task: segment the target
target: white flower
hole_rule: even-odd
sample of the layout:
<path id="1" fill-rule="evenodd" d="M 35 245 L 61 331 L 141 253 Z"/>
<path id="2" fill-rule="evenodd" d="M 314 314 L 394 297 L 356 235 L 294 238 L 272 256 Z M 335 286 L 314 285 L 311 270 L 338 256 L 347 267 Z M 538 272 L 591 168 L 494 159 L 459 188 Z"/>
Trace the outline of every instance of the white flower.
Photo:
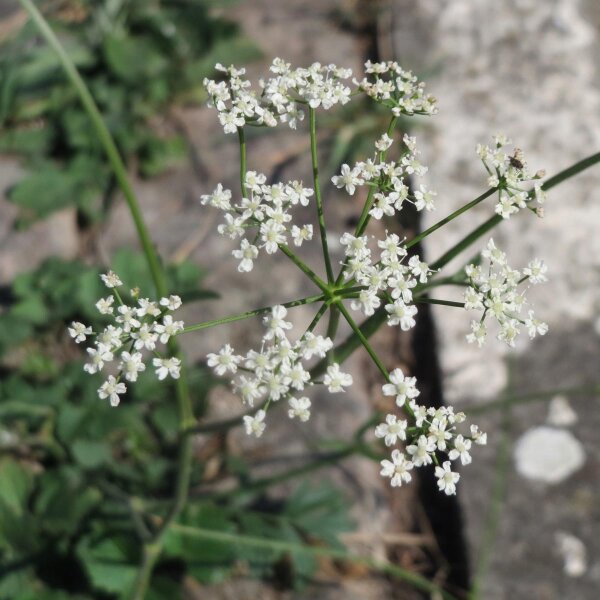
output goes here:
<path id="1" fill-rule="evenodd" d="M 371 316 L 380 305 L 381 301 L 377 295 L 376 290 L 369 289 L 359 291 L 359 296 L 351 301 L 351 307 L 353 310 L 362 311 L 367 316 Z"/>
<path id="2" fill-rule="evenodd" d="M 154 331 L 160 335 L 160 343 L 166 344 L 171 336 L 175 336 L 179 332 L 183 330 L 184 326 L 183 321 L 173 321 L 173 317 L 170 315 L 164 315 L 162 324 L 154 323 Z"/>
<path id="3" fill-rule="evenodd" d="M 108 325 L 101 333 L 99 333 L 96 339 L 96 342 L 99 347 L 104 346 L 108 348 L 117 348 L 121 346 L 122 342 L 121 337 L 124 331 L 120 328 L 116 328 L 112 325 Z"/>
<path id="4" fill-rule="evenodd" d="M 450 461 L 445 461 L 441 467 L 435 467 L 435 475 L 438 481 L 437 482 L 439 490 L 444 491 L 446 495 L 451 495 L 456 494 L 456 484 L 460 478 L 460 474 L 455 472 L 451 471 L 451 465 Z"/>
<path id="5" fill-rule="evenodd" d="M 446 442 L 452 438 L 452 433 L 446 429 L 448 424 L 447 419 L 443 416 L 440 417 L 442 418 L 434 417 L 430 425 L 428 434 L 439 450 L 446 451 Z"/>
<path id="6" fill-rule="evenodd" d="M 528 313 L 528 317 L 525 321 L 525 326 L 527 329 L 529 337 L 533 339 L 538 334 L 543 336 L 547 333 L 549 328 L 547 324 L 539 320 L 534 317 L 534 312 L 530 310 Z"/>
<path id="7" fill-rule="evenodd" d="M 546 282 L 548 278 L 544 275 L 547 271 L 547 267 L 541 259 L 534 258 L 523 271 L 524 275 L 528 277 L 530 282 L 533 284 L 537 284 Z"/>
<path id="8" fill-rule="evenodd" d="M 386 460 L 382 460 L 380 464 L 382 468 L 380 474 L 385 477 L 391 477 L 391 482 L 390 483 L 392 487 L 397 487 L 401 486 L 403 482 L 410 482 L 412 477 L 409 472 L 413 467 L 413 463 L 409 460 L 407 460 L 404 454 L 397 449 L 394 449 L 391 456 L 392 461 Z"/>
<path id="9" fill-rule="evenodd" d="M 126 393 L 127 388 L 125 384 L 117 380 L 111 374 L 98 390 L 98 395 L 100 399 L 104 399 L 108 398 L 111 406 L 115 407 L 119 405 L 120 401 L 119 395 Z"/>
<path id="10" fill-rule="evenodd" d="M 129 332 L 133 328 L 139 328 L 141 324 L 139 320 L 136 318 L 137 312 L 135 308 L 124 305 L 120 305 L 117 310 L 120 314 L 115 318 L 116 322 L 121 323 L 125 332 Z"/>
<path id="11" fill-rule="evenodd" d="M 259 209 L 261 202 L 257 201 L 256 205 L 250 205 L 248 200 L 244 198 L 241 205 L 244 208 L 248 207 L 241 217 L 234 217 L 229 213 L 224 214 L 225 222 L 218 225 L 217 230 L 219 234 L 234 239 L 241 237 L 245 233 L 244 224 L 245 220 L 251 216 L 253 216 L 258 220 L 262 220 L 263 216 Z"/>
<path id="12" fill-rule="evenodd" d="M 121 361 L 119 364 L 119 369 L 123 371 L 127 380 L 133 382 L 137 381 L 138 373 L 144 371 L 146 367 L 142 359 L 142 354 L 138 352 L 131 354 L 127 351 L 121 352 Z"/>
<path id="13" fill-rule="evenodd" d="M 174 379 L 178 379 L 180 376 L 181 364 L 181 360 L 175 357 L 174 357 L 164 359 L 158 358 L 153 358 L 153 365 L 155 368 L 158 379 L 163 381 L 169 374 Z"/>
<path id="14" fill-rule="evenodd" d="M 150 300 L 146 298 L 140 298 L 138 301 L 137 316 L 141 318 L 147 315 L 150 316 L 155 317 L 161 314 L 161 310 L 156 302 Z"/>
<path id="15" fill-rule="evenodd" d="M 487 434 L 479 430 L 478 426 L 474 424 L 470 426 L 470 434 L 472 439 L 475 444 L 482 445 L 487 445 Z"/>
<path id="16" fill-rule="evenodd" d="M 473 320 L 471 323 L 471 328 L 472 332 L 466 336 L 467 343 L 477 343 L 479 347 L 482 347 L 485 341 L 487 334 L 487 330 L 486 326 L 484 322 L 480 321 Z"/>
<path id="17" fill-rule="evenodd" d="M 426 283 L 429 275 L 430 271 L 428 264 L 424 262 L 420 261 L 419 256 L 412 256 L 409 260 L 408 265 L 412 272 L 414 276 L 419 278 L 419 283 Z"/>
<path id="18" fill-rule="evenodd" d="M 226 372 L 236 373 L 238 365 L 242 357 L 234 355 L 234 351 L 230 344 L 226 344 L 219 352 L 218 354 L 212 353 L 208 354 L 207 359 L 207 365 L 212 368 L 214 368 L 215 373 L 219 376 L 223 376 Z"/>
<path id="19" fill-rule="evenodd" d="M 413 305 L 407 305 L 401 300 L 397 300 L 392 304 L 385 305 L 385 309 L 388 313 L 388 317 L 387 324 L 390 326 L 400 325 L 403 331 L 407 331 L 414 327 L 416 324 L 414 317 L 417 313 L 417 308 Z"/>
<path id="20" fill-rule="evenodd" d="M 158 339 L 158 334 L 154 332 L 149 324 L 144 323 L 137 332 L 131 332 L 131 338 L 135 340 L 134 347 L 137 351 L 145 348 L 149 350 L 154 350 L 156 346 L 156 342 Z"/>
<path id="21" fill-rule="evenodd" d="M 288 330 L 292 328 L 292 324 L 284 320 L 288 310 L 283 305 L 277 305 L 272 308 L 271 315 L 264 316 L 263 321 L 268 330 L 264 337 L 265 340 L 270 340 L 274 338 L 285 338 L 285 330 Z"/>
<path id="22" fill-rule="evenodd" d="M 424 209 L 430 211 L 435 209 L 435 204 L 434 204 L 437 193 L 433 191 L 427 190 L 422 184 L 419 190 L 414 192 L 415 200 L 415 205 L 416 209 L 420 211 Z"/>
<path id="23" fill-rule="evenodd" d="M 111 295 L 105 298 L 101 298 L 95 305 L 96 309 L 102 314 L 105 315 L 112 314 L 113 310 L 114 296 Z"/>
<path id="24" fill-rule="evenodd" d="M 409 445 L 406 450 L 411 457 L 413 464 L 417 467 L 427 465 L 432 463 L 432 455 L 436 449 L 436 445 L 434 440 L 423 435 L 420 435 L 416 444 Z"/>
<path id="25" fill-rule="evenodd" d="M 69 335 L 78 343 L 85 341 L 87 335 L 92 335 L 93 331 L 91 327 L 83 324 L 79 322 L 74 321 L 68 329 Z"/>
<path id="26" fill-rule="evenodd" d="M 338 363 L 334 363 L 328 367 L 324 380 L 324 384 L 328 387 L 328 391 L 332 393 L 345 392 L 344 387 L 348 387 L 352 385 L 353 379 L 351 375 L 340 371 L 340 367 Z"/>
<path id="27" fill-rule="evenodd" d="M 310 374 L 300 363 L 296 363 L 291 368 L 281 369 L 284 376 L 284 383 L 290 387 L 300 391 L 304 389 L 305 385 L 310 379 Z"/>
<path id="28" fill-rule="evenodd" d="M 100 277 L 107 288 L 114 288 L 122 285 L 122 282 L 116 273 L 110 270 L 105 274 L 101 274 Z"/>
<path id="29" fill-rule="evenodd" d="M 279 244 L 283 244 L 286 242 L 286 238 L 284 234 L 286 230 L 284 226 L 273 219 L 269 219 L 268 221 L 260 225 L 260 231 L 261 239 L 263 242 L 262 246 L 268 254 L 273 254 L 277 251 Z"/>
<path id="30" fill-rule="evenodd" d="M 257 247 L 249 243 L 247 239 L 243 239 L 241 242 L 241 246 L 239 250 L 233 250 L 232 253 L 235 259 L 242 260 L 238 266 L 238 271 L 243 272 L 250 272 L 253 268 L 253 260 L 257 258 L 258 254 L 258 250 Z"/>
<path id="31" fill-rule="evenodd" d="M 291 234 L 294 242 L 295 246 L 300 247 L 304 241 L 310 241 L 313 236 L 313 227 L 310 223 L 301 228 L 295 225 L 292 226 Z"/>
<path id="32" fill-rule="evenodd" d="M 301 341 L 301 349 L 302 355 L 305 360 L 310 360 L 314 354 L 320 358 L 324 358 L 326 354 L 333 346 L 333 342 L 329 338 L 325 338 L 319 335 L 316 335 L 311 332 L 307 332 Z"/>
<path id="33" fill-rule="evenodd" d="M 496 264 L 502 266 L 507 265 L 507 258 L 505 253 L 496 247 L 492 237 L 487 244 L 485 249 L 481 253 L 482 257 L 488 259 L 492 264 Z"/>
<path id="34" fill-rule="evenodd" d="M 390 374 L 390 382 L 382 386 L 383 394 L 387 396 L 395 396 L 395 401 L 398 406 L 402 406 L 405 402 L 407 398 L 410 400 L 416 398 L 420 393 L 416 386 L 416 378 L 412 377 L 405 377 L 401 369 L 396 367 Z"/>
<path id="35" fill-rule="evenodd" d="M 472 458 L 469 452 L 470 448 L 471 450 L 472 441 L 463 437 L 459 433 L 454 440 L 454 448 L 449 452 L 449 456 L 450 460 L 455 460 L 460 458 L 461 464 L 466 465 L 472 463 Z"/>
<path id="36" fill-rule="evenodd" d="M 380 220 L 384 215 L 389 216 L 393 216 L 395 212 L 394 206 L 396 199 L 393 193 L 387 196 L 381 193 L 376 193 L 374 196 L 374 201 L 369 213 L 374 219 Z"/>
<path id="37" fill-rule="evenodd" d="M 386 417 L 386 422 L 378 425 L 375 430 L 375 436 L 379 438 L 384 438 L 384 442 L 386 446 L 390 446 L 395 445 L 398 439 L 402 440 L 406 439 L 407 420 L 398 420 L 395 414 L 388 414 Z"/>
<path id="38" fill-rule="evenodd" d="M 265 411 L 261 409 L 253 416 L 244 416 L 243 419 L 245 428 L 247 435 L 253 435 L 258 438 L 262 435 L 265 429 L 266 425 L 264 421 L 266 415 Z"/>
<path id="39" fill-rule="evenodd" d="M 172 311 L 176 310 L 181 307 L 182 303 L 181 298 L 177 295 L 170 295 L 168 298 L 164 297 L 160 299 L 160 305 L 166 307 L 168 310 Z"/>
<path id="40" fill-rule="evenodd" d="M 105 362 L 109 362 L 113 360 L 113 353 L 108 348 L 101 344 L 100 344 L 97 349 L 87 348 L 86 350 L 90 357 L 91 362 L 84 365 L 83 369 L 90 374 L 93 374 L 102 370 L 104 366 Z"/>
<path id="41" fill-rule="evenodd" d="M 378 151 L 383 152 L 390 148 L 394 140 L 386 133 L 385 133 L 375 142 L 375 146 Z"/>
<path id="42" fill-rule="evenodd" d="M 364 180 L 360 176 L 359 171 L 350 168 L 347 164 L 343 164 L 341 168 L 341 175 L 333 176 L 331 180 L 337 188 L 345 188 L 348 194 L 353 195 L 357 186 L 364 184 Z"/>
<path id="43" fill-rule="evenodd" d="M 254 401 L 259 399 L 266 389 L 262 386 L 259 379 L 249 379 L 245 376 L 241 376 L 236 384 L 236 388 L 242 397 L 243 401 L 250 406 L 254 406 Z"/>
<path id="44" fill-rule="evenodd" d="M 306 397 L 296 398 L 291 396 L 288 401 L 289 408 L 288 413 L 289 418 L 293 419 L 293 418 L 297 417 L 303 422 L 308 421 L 310 417 L 310 413 L 311 401 Z"/>
<path id="45" fill-rule="evenodd" d="M 204 205 L 208 204 L 220 210 L 229 211 L 231 208 L 230 202 L 232 194 L 230 190 L 224 189 L 221 183 L 219 183 L 211 195 L 201 195 L 201 204 Z"/>

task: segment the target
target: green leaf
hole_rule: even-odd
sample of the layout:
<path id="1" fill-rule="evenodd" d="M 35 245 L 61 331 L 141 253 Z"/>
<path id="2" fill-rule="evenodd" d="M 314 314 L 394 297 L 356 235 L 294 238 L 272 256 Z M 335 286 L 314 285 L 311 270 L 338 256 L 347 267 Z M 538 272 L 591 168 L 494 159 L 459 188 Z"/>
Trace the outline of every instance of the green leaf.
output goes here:
<path id="1" fill-rule="evenodd" d="M 102 591 L 121 595 L 132 586 L 136 576 L 138 559 L 136 548 L 137 543 L 134 536 L 114 534 L 110 537 L 86 537 L 78 544 L 77 553 L 82 562 L 93 587 Z"/>
<path id="2" fill-rule="evenodd" d="M 109 463 L 112 457 L 110 446 L 107 442 L 82 439 L 78 439 L 72 444 L 71 451 L 77 463 L 85 469 L 96 469 L 104 464 Z"/>
<path id="3" fill-rule="evenodd" d="M 140 171 L 143 177 L 151 177 L 159 175 L 176 166 L 182 164 L 186 157 L 188 152 L 188 147 L 185 139 L 181 136 L 174 136 L 166 139 L 162 139 L 154 137 L 150 139 L 140 152 Z"/>
<path id="4" fill-rule="evenodd" d="M 85 486 L 81 473 L 73 467 L 65 466 L 47 472 L 42 475 L 37 483 L 39 490 L 35 500 L 34 511 L 39 516 L 44 530 L 54 535 L 70 535 L 76 532 L 85 516 L 101 501 L 102 496 L 97 489 Z"/>
<path id="5" fill-rule="evenodd" d="M 32 483 L 32 477 L 31 472 L 27 470 L 18 463 L 9 459 L 4 459 L 0 461 L 0 500 L 6 509 L 10 510 L 12 514 L 18 517 L 23 515 L 25 511 L 25 505 Z"/>
<path id="6" fill-rule="evenodd" d="M 116 34 L 107 38 L 104 42 L 104 55 L 108 66 L 117 77 L 126 83 L 141 83 L 161 75 L 168 65 L 168 61 L 160 53 L 149 38 L 138 36 L 126 36 L 122 34 Z"/>
<path id="7" fill-rule="evenodd" d="M 207 583 L 215 583 L 223 581 L 229 574 L 234 567 L 234 561 L 237 554 L 236 548 L 231 543 L 209 540 L 199 540 L 184 536 L 170 530 L 165 537 L 164 549 L 167 556 L 181 558 L 186 561 L 189 572 L 200 581 Z M 225 509 L 209 503 L 188 506 L 181 519 L 183 523 L 214 530 L 231 532 L 235 530 L 235 526 Z"/>

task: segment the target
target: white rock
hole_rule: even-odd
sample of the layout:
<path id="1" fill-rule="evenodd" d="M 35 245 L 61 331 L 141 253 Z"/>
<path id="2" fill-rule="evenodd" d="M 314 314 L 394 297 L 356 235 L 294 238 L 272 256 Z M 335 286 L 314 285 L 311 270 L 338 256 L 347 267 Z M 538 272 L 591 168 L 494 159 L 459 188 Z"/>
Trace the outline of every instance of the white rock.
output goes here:
<path id="1" fill-rule="evenodd" d="M 546 426 L 541 426 L 529 430 L 518 440 L 515 449 L 515 455 L 516 469 L 522 476 L 552 484 L 556 484 L 562 482 L 583 465 L 585 457 L 582 445 L 570 432 Z"/>
<path id="2" fill-rule="evenodd" d="M 554 426 L 569 426 L 574 424 L 577 422 L 578 418 L 577 414 L 571 406 L 568 400 L 565 396 L 556 396 L 550 401 L 549 410 L 547 418 L 547 423 Z"/>
<path id="3" fill-rule="evenodd" d="M 580 577 L 587 571 L 587 554 L 585 546 L 580 539 L 566 532 L 556 532 L 555 537 L 559 552 L 564 560 L 564 572 L 571 577 Z"/>

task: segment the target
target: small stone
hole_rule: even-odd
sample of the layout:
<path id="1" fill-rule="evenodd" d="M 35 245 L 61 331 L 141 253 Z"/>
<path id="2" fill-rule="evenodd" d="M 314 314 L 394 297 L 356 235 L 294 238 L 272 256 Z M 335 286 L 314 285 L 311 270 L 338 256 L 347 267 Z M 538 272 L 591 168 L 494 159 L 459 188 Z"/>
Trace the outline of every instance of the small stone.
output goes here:
<path id="1" fill-rule="evenodd" d="M 565 396 L 556 396 L 550 401 L 549 410 L 547 418 L 547 424 L 555 426 L 569 426 L 575 424 L 578 420 L 577 414 L 574 410 Z"/>
<path id="2" fill-rule="evenodd" d="M 562 482 L 579 469 L 583 465 L 585 458 L 583 447 L 579 441 L 568 431 L 545 426 L 539 426 L 528 431 L 517 441 L 515 452 L 516 470 L 524 477 L 550 484 L 556 484 Z"/>

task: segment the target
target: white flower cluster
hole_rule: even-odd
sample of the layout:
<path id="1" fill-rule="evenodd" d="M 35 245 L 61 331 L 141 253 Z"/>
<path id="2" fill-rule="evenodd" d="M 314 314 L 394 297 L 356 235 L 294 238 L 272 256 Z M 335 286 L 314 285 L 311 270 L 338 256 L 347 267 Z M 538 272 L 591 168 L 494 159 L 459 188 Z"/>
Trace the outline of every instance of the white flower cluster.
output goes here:
<path id="1" fill-rule="evenodd" d="M 225 74 L 225 79 L 219 82 L 206 78 L 204 84 L 210 97 L 210 104 L 216 108 L 225 133 L 235 133 L 238 127 L 249 125 L 275 127 L 278 122 L 287 123 L 293 130 L 304 116 L 298 105 L 307 104 L 312 108 L 320 107 L 328 109 L 337 104 L 344 104 L 349 101 L 351 90 L 345 82 L 353 75 L 350 69 L 339 68 L 334 65 L 322 65 L 316 61 L 310 67 L 292 69 L 290 64 L 276 57 L 270 67 L 273 77 L 260 81 L 260 94 L 251 89 L 251 82 L 244 78 L 245 68 L 238 69 L 233 66 L 227 67 L 217 64 L 215 68 Z"/>
<path id="2" fill-rule="evenodd" d="M 84 370 L 91 375 L 104 370 L 106 364 L 116 361 L 117 376 L 111 374 L 98 390 L 98 394 L 101 399 L 109 399 L 111 406 L 119 406 L 120 396 L 127 391 L 123 378 L 130 382 L 135 382 L 140 372 L 146 370 L 144 351 L 152 352 L 155 356 L 152 361 L 158 379 L 162 380 L 169 376 L 176 379 L 180 376 L 181 361 L 175 357 L 162 358 L 156 351 L 157 343 L 166 344 L 170 338 L 183 330 L 184 325 L 182 321 L 174 321 L 171 313 L 181 307 L 181 299 L 174 295 L 162 298 L 157 302 L 144 298 L 137 298 L 137 291 L 132 289 L 132 295 L 137 301 L 137 306 L 132 306 L 124 303 L 117 289 L 124 284 L 114 272 L 110 271 L 100 277 L 113 294 L 99 300 L 95 306 L 101 315 L 114 318 L 115 324 L 110 324 L 100 332 L 94 332 L 91 327 L 79 322 L 73 322 L 68 329 L 70 336 L 78 343 L 85 342 L 88 336 L 94 336 L 93 347 L 87 347 L 89 361 L 84 366 Z"/>
<path id="3" fill-rule="evenodd" d="M 511 268 L 507 263 L 506 254 L 495 246 L 491 238 L 481 256 L 489 262 L 488 268 L 472 264 L 468 265 L 465 270 L 470 284 L 464 292 L 465 309 L 479 311 L 483 313 L 480 319 L 471 321 L 471 332 L 466 338 L 469 343 L 476 342 L 481 348 L 487 336 L 486 318 L 489 316 L 496 320 L 500 328 L 497 338 L 513 347 L 523 325 L 525 327 L 530 338 L 548 333 L 547 324 L 535 318 L 534 311 L 529 309 L 525 318 L 521 315 L 528 305 L 524 293 L 518 293 L 518 286 L 527 281 L 535 285 L 546 281 L 547 266 L 539 259 L 532 260 L 522 272 Z"/>
<path id="4" fill-rule="evenodd" d="M 240 247 L 232 252 L 233 256 L 240 261 L 238 268 L 239 272 L 250 272 L 259 253 L 259 248 L 263 249 L 269 254 L 275 253 L 281 244 L 287 244 L 289 232 L 295 245 L 300 247 L 304 241 L 312 240 L 313 226 L 309 224 L 289 227 L 291 219 L 290 208 L 299 204 L 307 206 L 313 193 L 312 189 L 303 187 L 302 182 L 292 181 L 286 184 L 279 183 L 272 185 L 266 185 L 266 175 L 250 171 L 245 174 L 245 186 L 248 197 L 242 198 L 239 204 L 231 204 L 232 193 L 219 184 L 212 194 L 201 196 L 201 203 L 210 205 L 225 212 L 225 222 L 218 226 L 218 233 L 232 239 L 242 238 Z M 253 231 L 252 237 L 246 237 L 249 231 Z"/>
<path id="5" fill-rule="evenodd" d="M 425 83 L 418 81 L 417 77 L 410 71 L 406 71 L 395 61 L 373 63 L 369 60 L 365 65 L 366 75 L 361 82 L 355 80 L 355 84 L 363 91 L 377 102 L 391 109 L 392 113 L 397 117 L 402 114 L 411 115 L 417 114 L 430 115 L 437 113 L 436 98 L 424 92 Z"/>
<path id="6" fill-rule="evenodd" d="M 434 200 L 438 193 L 427 190 L 422 184 L 416 192 L 411 192 L 406 178 L 415 175 L 422 176 L 429 170 L 417 158 L 420 153 L 416 148 L 416 138 L 404 134 L 403 141 L 406 148 L 402 153 L 398 161 L 391 161 L 387 162 L 374 158 L 359 162 L 351 169 L 346 163 L 342 165 L 340 174 L 332 177 L 333 184 L 339 189 L 344 188 L 348 194 L 353 195 L 357 187 L 365 185 L 373 186 L 378 190 L 374 195 L 374 201 L 369 213 L 371 217 L 379 220 L 384 216 L 392 216 L 401 210 L 406 202 L 413 204 L 418 211 L 424 210 L 430 211 L 435 208 Z M 380 157 L 389 149 L 393 142 L 392 138 L 385 134 L 374 144 Z"/>
<path id="7" fill-rule="evenodd" d="M 311 402 L 307 396 L 297 397 L 316 382 L 312 381 L 310 372 L 305 367 L 305 362 L 315 357 L 323 358 L 333 345 L 330 339 L 308 332 L 293 344 L 288 339 L 286 333 L 292 326 L 291 322 L 284 320 L 288 312 L 284 306 L 278 305 L 271 308 L 271 313 L 264 317 L 263 321 L 266 331 L 263 337 L 260 350 L 249 350 L 245 356 L 237 355 L 232 347 L 227 343 L 218 353 L 209 353 L 207 365 L 214 369 L 215 375 L 237 374 L 237 378 L 231 382 L 244 403 L 252 408 L 258 400 L 265 405 L 253 416 L 243 417 L 247 434 L 259 437 L 264 432 L 266 412 L 271 402 L 287 400 L 289 417 L 307 421 L 310 417 Z M 346 387 L 352 385 L 352 376 L 341 371 L 339 364 L 333 363 L 328 367 L 322 382 L 330 393 L 344 392 Z"/>
<path id="8" fill-rule="evenodd" d="M 460 477 L 459 473 L 452 471 L 451 461 L 459 460 L 463 466 L 469 464 L 472 459 L 470 453 L 473 443 L 482 445 L 487 443 L 487 435 L 479 430 L 477 426 L 472 425 L 468 436 L 456 432 L 456 426 L 466 420 L 464 413 L 455 413 L 452 407 L 430 408 L 417 404 L 415 399 L 419 394 L 414 377 L 405 377 L 401 369 L 397 368 L 390 375 L 390 382 L 382 387 L 384 395 L 394 397 L 397 406 L 402 407 L 408 404 L 413 420 L 412 426 L 405 420 L 400 419 L 394 414 L 388 414 L 384 423 L 379 424 L 375 431 L 376 437 L 381 438 L 388 447 L 396 445 L 398 441 L 405 442 L 405 451 L 396 448 L 392 451 L 391 460 L 381 460 L 381 475 L 390 478 L 392 487 L 397 487 L 412 480 L 411 470 L 415 468 L 439 462 L 437 453 L 440 452 L 450 458 L 435 469 L 439 489 L 449 495 L 456 493 L 456 484 Z"/>
<path id="9" fill-rule="evenodd" d="M 515 148 L 511 156 L 506 150 L 506 146 L 513 143 L 502 135 L 495 135 L 494 140 L 494 147 L 478 145 L 477 152 L 489 175 L 488 180 L 488 185 L 499 190 L 499 200 L 495 207 L 495 212 L 506 220 L 521 209 L 529 207 L 536 212 L 539 216 L 543 216 L 542 204 L 544 203 L 546 195 L 539 180 L 545 176 L 545 172 L 541 170 L 534 173 L 530 171 L 521 150 Z M 538 208 L 533 208 L 529 205 L 534 201 L 538 203 Z M 531 185 L 522 185 L 534 181 L 533 190 Z"/>
<path id="10" fill-rule="evenodd" d="M 367 236 L 356 237 L 349 233 L 344 233 L 340 241 L 345 248 L 347 272 L 360 284 L 366 288 L 359 291 L 357 296 L 351 303 L 351 308 L 368 316 L 372 315 L 381 304 L 382 299 L 387 302 L 385 309 L 388 314 L 387 324 L 391 326 L 398 325 L 406 332 L 417 324 L 414 318 L 417 313 L 417 307 L 411 304 L 413 297 L 413 289 L 420 283 L 426 283 L 431 272 L 427 264 L 414 255 L 404 264 L 407 252 L 397 234 L 387 234 L 385 239 L 376 241 L 380 250 L 378 262 L 374 264 Z"/>

